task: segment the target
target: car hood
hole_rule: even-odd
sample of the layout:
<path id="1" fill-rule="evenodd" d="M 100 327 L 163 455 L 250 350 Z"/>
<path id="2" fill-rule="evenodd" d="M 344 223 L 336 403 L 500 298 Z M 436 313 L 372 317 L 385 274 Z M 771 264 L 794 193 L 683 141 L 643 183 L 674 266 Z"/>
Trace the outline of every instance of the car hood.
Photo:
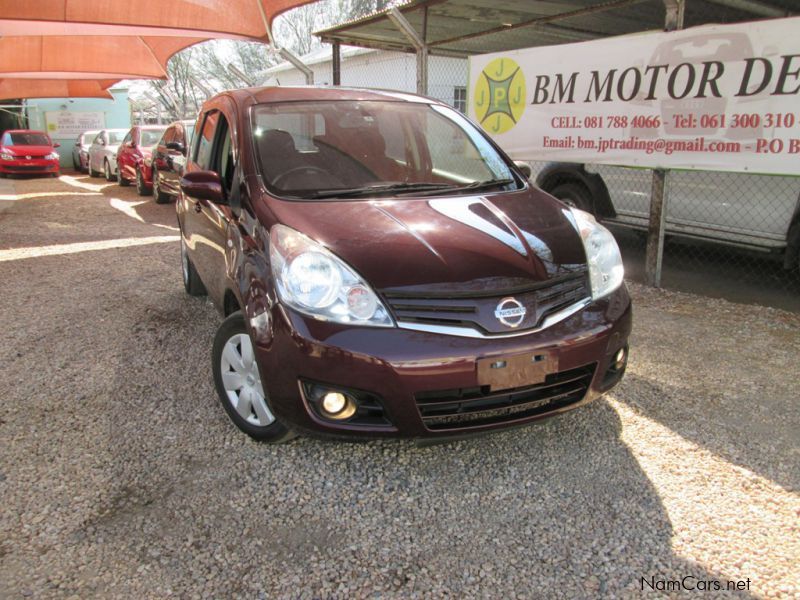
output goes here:
<path id="1" fill-rule="evenodd" d="M 320 242 L 354 268 L 374 288 L 388 292 L 466 292 L 490 289 L 505 290 L 585 271 L 585 252 L 565 206 L 540 190 L 531 187 L 521 191 L 481 195 L 314 202 L 270 201 L 277 220 Z"/>
<path id="2" fill-rule="evenodd" d="M 14 146 L 4 146 L 3 151 L 15 156 L 38 155 L 45 155 L 54 151 L 52 146 L 39 145 L 31 146 L 22 146 L 16 145 Z"/>

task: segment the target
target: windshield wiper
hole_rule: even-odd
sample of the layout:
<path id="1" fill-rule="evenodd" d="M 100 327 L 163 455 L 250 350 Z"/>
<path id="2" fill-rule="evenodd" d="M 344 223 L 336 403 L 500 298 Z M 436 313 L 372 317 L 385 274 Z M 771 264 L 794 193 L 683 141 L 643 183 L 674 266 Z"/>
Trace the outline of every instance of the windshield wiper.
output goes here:
<path id="1" fill-rule="evenodd" d="M 449 184 L 435 183 L 394 183 L 392 184 L 381 184 L 350 188 L 330 189 L 314 191 L 308 196 L 312 198 L 325 198 L 338 197 L 340 198 L 364 196 L 377 194 L 396 193 L 407 193 L 421 191 L 430 191 L 448 189 L 456 189 L 454 185 Z"/>
<path id="2" fill-rule="evenodd" d="M 508 178 L 502 179 L 493 179 L 478 181 L 462 186 L 457 187 L 459 191 L 466 190 L 475 190 L 507 185 L 516 182 L 512 179 Z"/>

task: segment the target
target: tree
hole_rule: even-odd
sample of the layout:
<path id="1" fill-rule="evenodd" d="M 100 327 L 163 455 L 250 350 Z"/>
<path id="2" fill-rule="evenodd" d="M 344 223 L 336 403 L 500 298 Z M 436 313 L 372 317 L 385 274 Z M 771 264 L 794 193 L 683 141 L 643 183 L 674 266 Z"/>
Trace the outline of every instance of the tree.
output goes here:
<path id="1" fill-rule="evenodd" d="M 227 66 L 231 63 L 258 83 L 260 73 L 282 61 L 268 45 L 255 42 L 246 42 L 227 40 L 215 40 L 196 45 L 179 52 L 170 59 L 167 70 L 168 82 L 148 82 L 151 92 L 165 108 L 170 117 L 176 120 L 189 117 L 195 114 L 209 93 L 215 93 L 220 90 L 244 87 L 250 84 L 231 72 Z M 275 43 L 280 47 L 284 47 L 301 57 L 320 47 L 320 42 L 312 33 L 340 22 L 360 18 L 399 2 L 396 0 L 322 0 L 283 13 L 274 21 L 273 34 Z"/>

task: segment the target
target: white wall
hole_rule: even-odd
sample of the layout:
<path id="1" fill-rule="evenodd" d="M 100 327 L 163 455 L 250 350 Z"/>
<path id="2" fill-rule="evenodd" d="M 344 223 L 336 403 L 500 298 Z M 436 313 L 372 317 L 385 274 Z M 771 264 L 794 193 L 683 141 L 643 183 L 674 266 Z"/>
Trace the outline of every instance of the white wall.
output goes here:
<path id="1" fill-rule="evenodd" d="M 342 86 L 364 87 L 412 92 L 416 92 L 416 55 L 410 54 L 375 50 L 350 56 L 343 56 L 341 63 L 341 82 Z M 467 87 L 467 59 L 440 57 L 429 57 L 428 95 L 448 103 L 453 104 L 453 87 Z M 271 73 L 264 84 L 289 86 L 306 84 L 302 73 L 293 67 L 276 73 Z M 332 59 L 328 58 L 325 62 L 309 65 L 314 73 L 314 80 L 316 85 L 332 85 Z"/>

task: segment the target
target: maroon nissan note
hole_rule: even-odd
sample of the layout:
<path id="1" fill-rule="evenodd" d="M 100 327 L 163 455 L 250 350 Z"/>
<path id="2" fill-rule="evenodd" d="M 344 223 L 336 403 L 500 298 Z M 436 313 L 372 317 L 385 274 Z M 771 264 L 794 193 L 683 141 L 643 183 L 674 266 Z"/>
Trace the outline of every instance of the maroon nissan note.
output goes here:
<path id="1" fill-rule="evenodd" d="M 225 317 L 213 342 L 213 377 L 223 406 L 239 429 L 257 439 L 278 442 L 302 433 L 347 437 L 447 437 L 482 432 L 533 422 L 583 405 L 617 384 L 625 371 L 632 312 L 619 251 L 612 235 L 589 214 L 568 206 L 530 185 L 524 168 L 513 163 L 481 130 L 456 110 L 437 101 L 408 94 L 353 89 L 265 88 L 224 92 L 206 102 L 197 121 L 177 204 L 184 284 L 189 295 L 207 294 Z"/>

